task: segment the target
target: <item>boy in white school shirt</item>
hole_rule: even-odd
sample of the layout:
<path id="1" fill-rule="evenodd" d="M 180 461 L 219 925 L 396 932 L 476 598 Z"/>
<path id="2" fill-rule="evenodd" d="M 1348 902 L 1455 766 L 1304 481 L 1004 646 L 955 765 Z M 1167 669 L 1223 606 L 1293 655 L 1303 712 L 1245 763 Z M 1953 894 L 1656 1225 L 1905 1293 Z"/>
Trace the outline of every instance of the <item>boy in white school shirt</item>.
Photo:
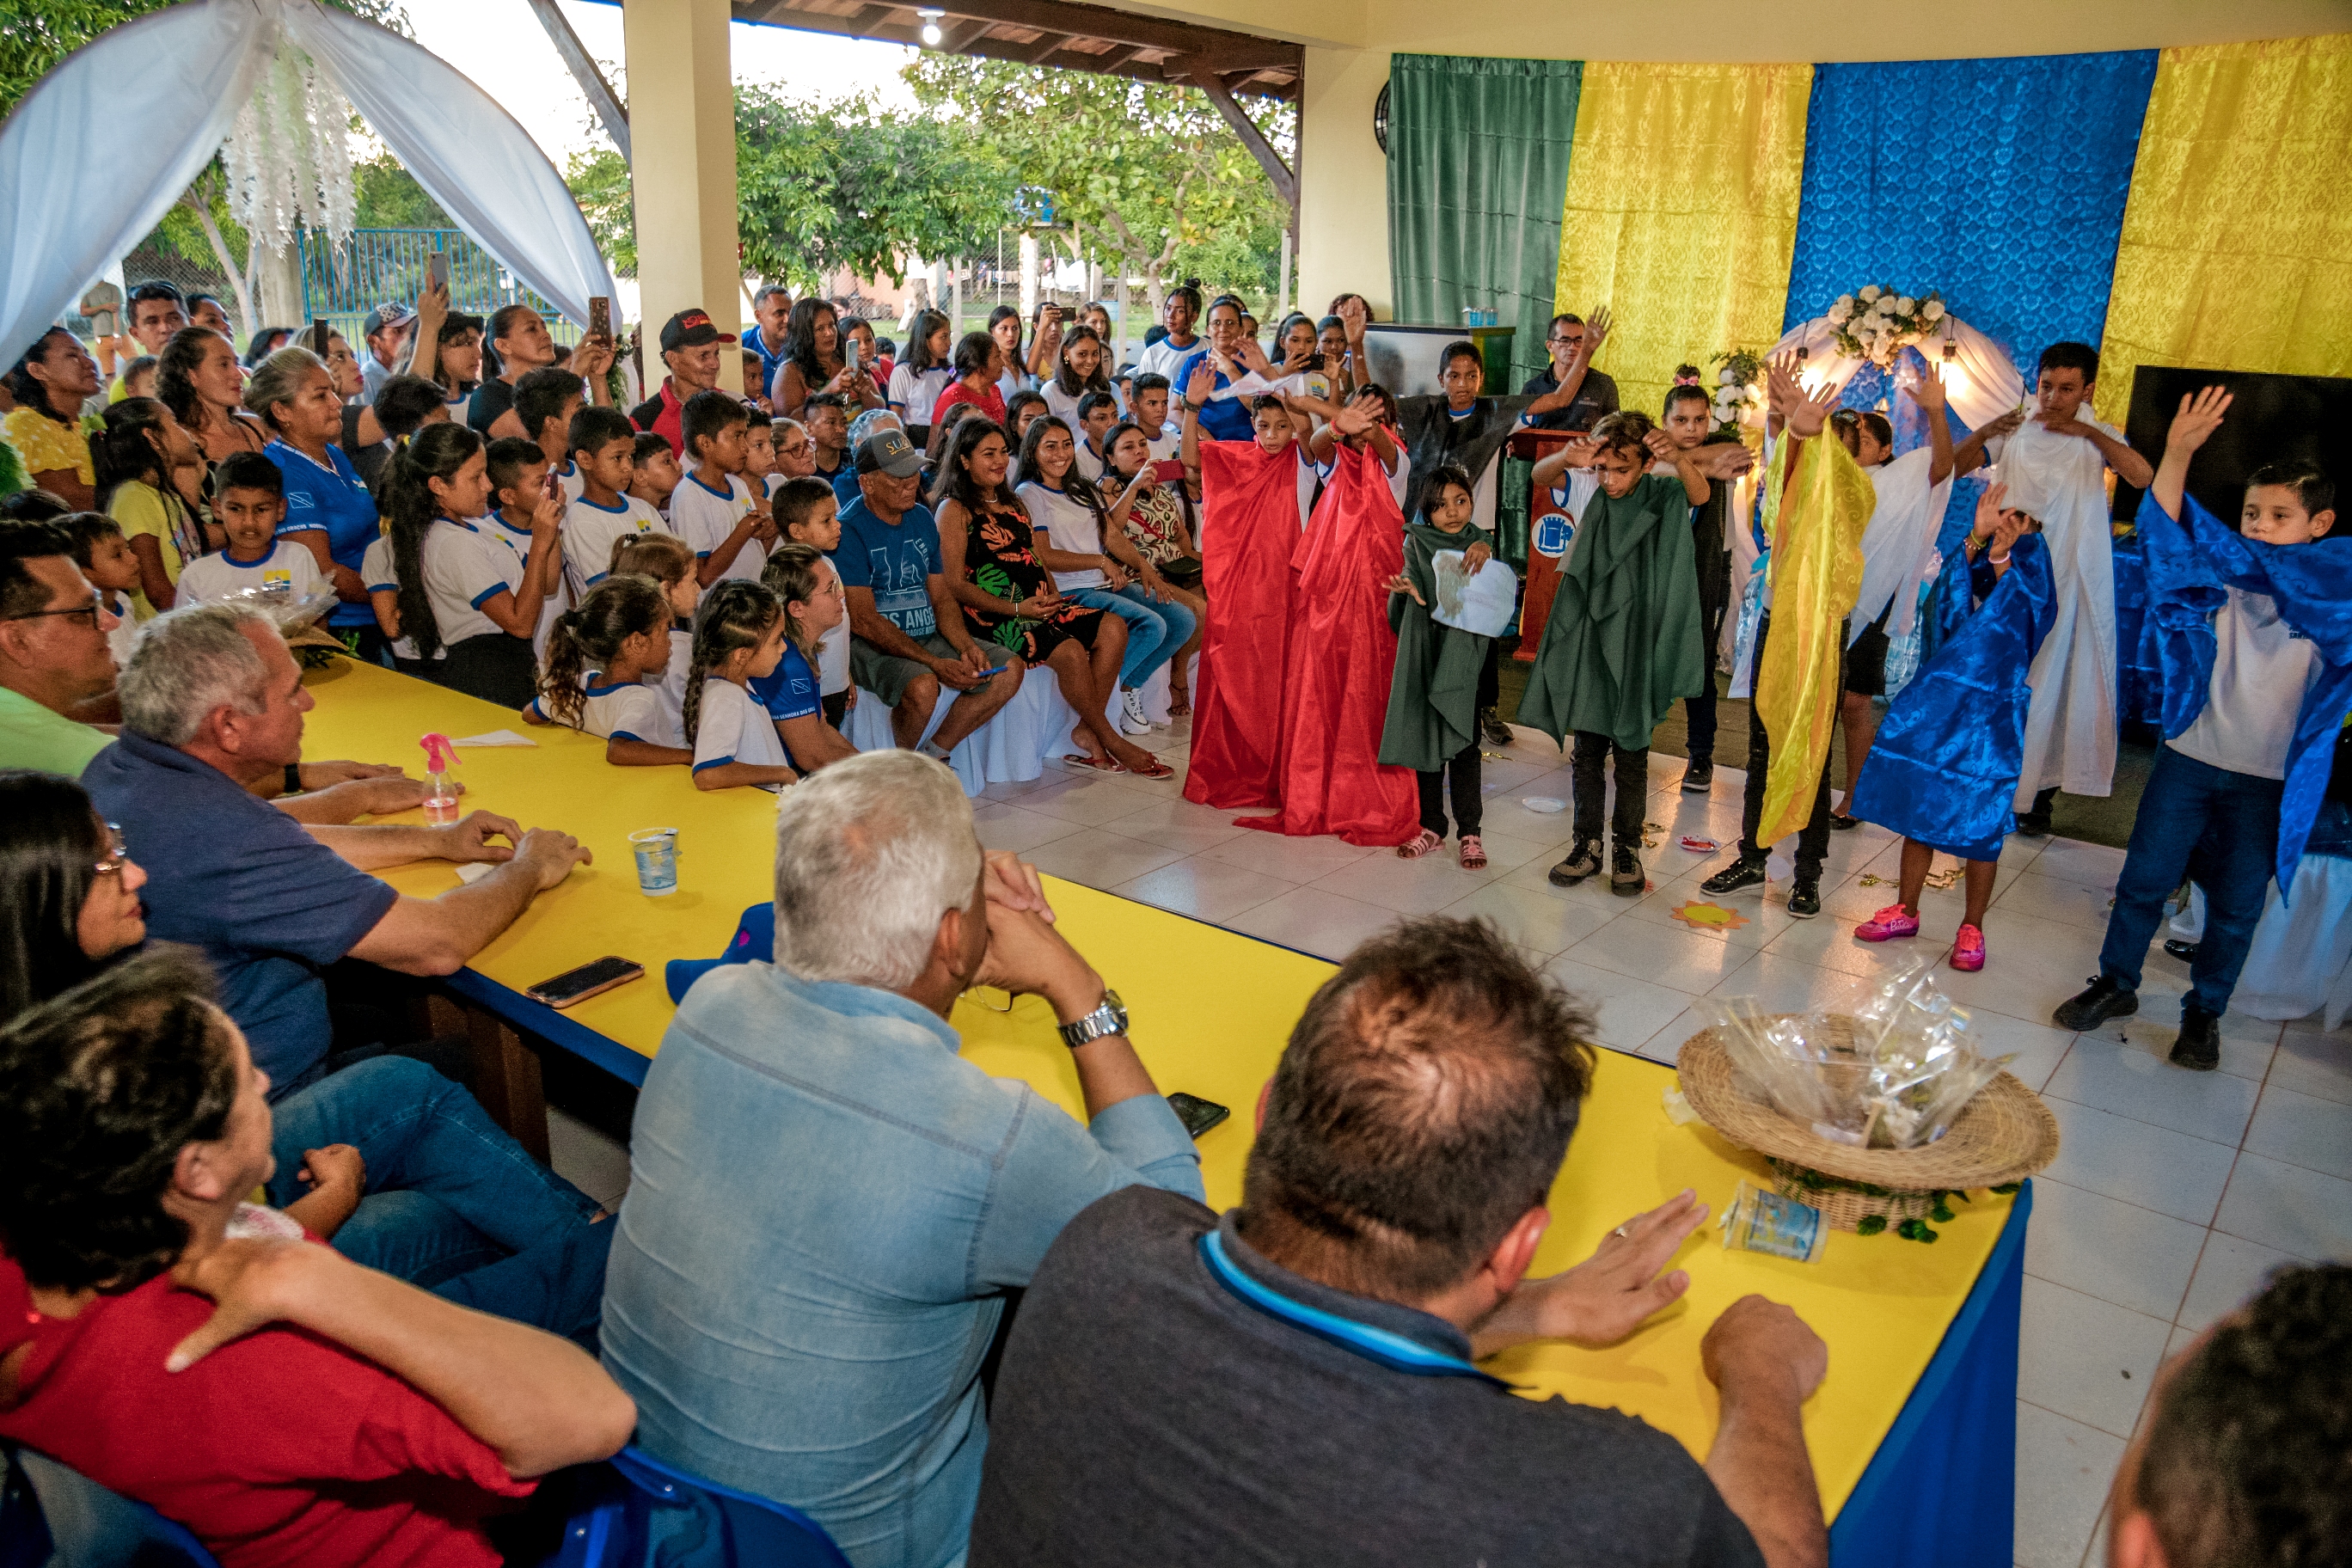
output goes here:
<path id="1" fill-rule="evenodd" d="M 492 489 L 492 510 L 477 524 L 483 533 L 511 550 L 520 563 L 529 563 L 532 542 L 532 520 L 541 500 L 553 481 L 551 466 L 538 444 L 515 437 L 498 437 L 488 443 L 486 453 L 487 471 Z M 572 606 L 572 598 L 563 576 L 561 549 L 545 555 L 541 605 L 530 642 L 535 659 L 543 662 L 556 619 Z"/>
<path id="2" fill-rule="evenodd" d="M 759 581 L 768 546 L 777 536 L 764 500 L 755 498 L 741 476 L 746 465 L 749 414 L 732 395 L 714 391 L 695 394 L 682 410 L 680 427 L 691 469 L 672 493 L 669 512 L 672 531 L 694 550 L 700 563 L 697 574 L 705 589 L 729 578 Z"/>
<path id="3" fill-rule="evenodd" d="M 566 510 L 562 545 L 565 576 L 575 604 L 609 574 L 614 546 L 623 537 L 668 531 L 667 523 L 650 503 L 629 491 L 634 479 L 635 433 L 627 417 L 615 408 L 584 407 L 573 416 L 568 437 L 572 463 L 582 481 L 582 491 Z"/>
<path id="4" fill-rule="evenodd" d="M 225 549 L 184 563 L 178 582 L 176 604 L 185 605 L 222 600 L 248 588 L 281 594 L 296 601 L 322 584 L 313 554 L 295 539 L 277 537 L 276 531 L 287 513 L 281 469 L 259 453 L 239 452 L 226 459 L 215 472 L 214 516 L 227 535 Z"/>

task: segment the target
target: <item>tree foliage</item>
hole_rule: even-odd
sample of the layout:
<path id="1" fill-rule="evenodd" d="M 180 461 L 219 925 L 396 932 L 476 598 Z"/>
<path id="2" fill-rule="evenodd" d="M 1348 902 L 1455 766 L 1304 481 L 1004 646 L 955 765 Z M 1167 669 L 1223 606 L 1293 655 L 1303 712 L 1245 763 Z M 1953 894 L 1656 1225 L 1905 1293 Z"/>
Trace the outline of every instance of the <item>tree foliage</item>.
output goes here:
<path id="1" fill-rule="evenodd" d="M 1291 214 L 1247 148 L 1200 89 L 1098 74 L 926 52 L 902 72 L 921 107 L 967 127 L 1016 167 L 1022 184 L 1052 192 L 1056 225 L 1067 225 L 1072 254 L 1103 256 L 1122 274 L 1142 278 L 1155 315 L 1168 279 L 1196 271 L 1211 280 L 1267 292 L 1273 285 L 1276 250 Z M 1295 159 L 1296 110 L 1274 100 L 1243 100 L 1278 152 Z"/>
<path id="2" fill-rule="evenodd" d="M 739 226 L 744 271 L 814 291 L 838 271 L 902 281 L 906 257 L 975 248 L 1010 217 L 1014 182 L 1011 166 L 961 123 L 881 110 L 869 96 L 826 103 L 790 100 L 759 85 L 736 88 Z M 633 271 L 636 261 L 629 173 L 616 153 L 604 149 L 572 159 L 566 181 L 603 248 L 622 271 Z"/>

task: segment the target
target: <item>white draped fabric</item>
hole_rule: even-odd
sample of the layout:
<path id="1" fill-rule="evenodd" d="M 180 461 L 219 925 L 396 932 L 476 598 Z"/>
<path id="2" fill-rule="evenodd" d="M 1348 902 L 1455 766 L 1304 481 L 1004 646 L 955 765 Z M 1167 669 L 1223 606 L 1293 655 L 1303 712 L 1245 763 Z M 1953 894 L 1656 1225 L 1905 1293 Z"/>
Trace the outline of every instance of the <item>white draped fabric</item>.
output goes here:
<path id="1" fill-rule="evenodd" d="M 304 0 L 191 0 L 103 33 L 45 76 L 0 129 L 0 206 L 13 225 L 0 247 L 0 363 L 13 363 L 108 265 L 146 236 L 219 147 L 283 40 L 309 53 L 420 183 L 501 265 L 576 321 L 586 322 L 590 297 L 614 293 L 610 273 L 561 176 L 521 127 L 472 81 L 420 46 L 373 23 Z"/>
<path id="2" fill-rule="evenodd" d="M 2087 438 L 2053 434 L 2038 419 L 2029 418 L 2012 435 L 1988 447 L 1997 463 L 1987 478 L 2009 488 L 2004 505 L 2040 518 L 2054 575 L 2056 616 L 2029 673 L 2032 690 L 2015 810 L 2026 812 L 2038 791 L 2053 785 L 2076 795 L 2110 795 L 2116 752 L 2117 638 L 2114 603 L 2113 552 L 2103 455 Z M 2102 424 L 2096 427 L 2119 441 L 2121 431 Z"/>
<path id="3" fill-rule="evenodd" d="M 1940 365 L 1947 323 L 1956 357 L 1950 363 L 1958 375 L 1948 378 L 1947 395 L 1952 412 L 1971 430 L 2018 407 L 2026 391 L 2022 376 L 2008 353 L 1989 337 L 1955 318 L 1948 317 L 1934 335 L 1916 345 L 1922 355 Z M 1775 354 L 1804 347 L 1807 358 L 1802 379 L 1811 386 L 1829 385 L 1842 390 L 1867 361 L 1838 350 L 1835 326 L 1823 317 L 1803 322 L 1785 334 L 1769 353 Z"/>
<path id="4" fill-rule="evenodd" d="M 1870 470 L 1877 501 L 1861 542 L 1864 566 L 1857 601 L 1850 616 L 1848 646 L 1892 604 L 1886 633 L 1896 643 L 1909 635 L 1916 619 L 1920 586 L 1936 557 L 1935 546 L 1949 495 L 1950 477 L 1930 487 L 1928 479 L 1933 450 L 1924 446 Z"/>
<path id="5" fill-rule="evenodd" d="M 2267 1020 L 2294 1020 L 2320 1012 L 2324 1028 L 2336 1030 L 2352 1012 L 2352 861 L 2334 855 L 2311 854 L 2301 859 L 2294 875 L 2292 904 L 2283 900 L 2274 880 L 2271 883 L 2247 959 L 2229 1004 L 2232 1012 Z M 2192 942 L 2201 938 L 2205 914 L 2203 892 L 2192 885 L 2189 905 L 2169 924 L 2174 934 Z"/>
<path id="6" fill-rule="evenodd" d="M 949 762 L 968 796 L 978 796 L 988 784 L 1035 780 L 1060 757 L 1076 751 L 1070 736 L 1077 722 L 1076 712 L 1062 697 L 1052 669 L 1033 667 L 1015 698 L 985 725 L 953 749 Z M 888 710 L 873 692 L 860 689 L 856 707 L 845 717 L 844 737 L 860 751 L 888 749 L 895 744 Z M 1165 665 L 1140 689 L 1146 715 L 1157 724 L 1169 722 L 1170 685 Z M 936 706 L 923 738 L 928 739 L 945 717 L 949 703 L 944 700 Z M 1120 706 L 1115 691 L 1107 706 L 1107 716 L 1116 726 Z M 1198 655 L 1191 667 L 1197 675 Z"/>

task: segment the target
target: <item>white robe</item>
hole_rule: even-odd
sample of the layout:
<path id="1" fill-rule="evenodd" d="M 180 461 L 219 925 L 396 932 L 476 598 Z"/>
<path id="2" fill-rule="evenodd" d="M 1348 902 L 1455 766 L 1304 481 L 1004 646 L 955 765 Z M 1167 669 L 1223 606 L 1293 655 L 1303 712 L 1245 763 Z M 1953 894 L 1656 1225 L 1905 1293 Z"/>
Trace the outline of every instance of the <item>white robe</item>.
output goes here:
<path id="1" fill-rule="evenodd" d="M 2103 796 L 2111 794 L 2118 731 L 2116 709 L 2117 658 L 2111 534 L 2103 456 L 2097 447 L 2084 437 L 2054 435 L 2032 416 L 2000 444 L 1989 480 L 2009 486 L 2005 505 L 2040 519 L 2055 581 L 2055 620 L 2029 672 L 2032 692 L 2023 742 L 2023 763 L 2013 806 L 2024 813 L 2041 790 L 2055 785 L 2073 795 Z M 2087 420 L 2113 439 L 2122 439 L 2116 427 Z"/>
<path id="2" fill-rule="evenodd" d="M 1857 601 L 1849 617 L 1848 647 L 1892 605 L 1885 634 L 1893 644 L 1909 636 L 1916 616 L 1920 585 L 1937 558 L 1935 546 L 1949 495 L 1951 479 L 1929 486 L 1932 448 L 1924 446 L 1869 470 L 1877 500 L 1861 542 L 1864 568 Z"/>

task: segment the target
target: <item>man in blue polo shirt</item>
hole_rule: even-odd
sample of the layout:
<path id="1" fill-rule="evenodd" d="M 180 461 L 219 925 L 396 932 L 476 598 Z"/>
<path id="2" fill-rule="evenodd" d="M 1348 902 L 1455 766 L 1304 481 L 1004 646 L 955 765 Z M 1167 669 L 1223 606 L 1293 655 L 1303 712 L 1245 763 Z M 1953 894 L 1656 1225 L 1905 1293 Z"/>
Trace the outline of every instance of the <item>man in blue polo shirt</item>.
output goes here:
<path id="1" fill-rule="evenodd" d="M 201 947 L 221 980 L 222 1004 L 247 1037 L 257 1066 L 270 1076 L 275 1100 L 330 1071 L 330 1049 L 381 1043 L 332 1040 L 324 969 L 347 956 L 419 976 L 452 973 L 590 855 L 569 836 L 477 811 L 453 826 L 305 826 L 251 792 L 299 761 L 304 715 L 315 703 L 272 620 L 252 607 L 231 602 L 181 608 L 151 620 L 117 684 L 123 717 L 121 739 L 91 760 L 82 780 L 100 815 L 121 827 L 130 854 L 150 872 L 145 892 L 150 936 Z M 427 858 L 503 863 L 488 875 L 430 900 L 401 896 L 368 871 Z"/>
<path id="2" fill-rule="evenodd" d="M 973 639 L 942 575 L 939 531 L 933 514 L 918 501 L 922 458 L 899 429 L 875 431 L 855 452 L 860 497 L 841 512 L 842 538 L 832 558 L 845 587 L 852 632 L 851 666 L 855 684 L 892 710 L 893 738 L 901 749 L 921 748 L 941 757 L 1000 710 L 1019 690 L 1026 668 L 1015 655 L 997 668 L 998 650 L 985 648 Z M 943 686 L 959 693 L 927 742 L 924 738 Z"/>

